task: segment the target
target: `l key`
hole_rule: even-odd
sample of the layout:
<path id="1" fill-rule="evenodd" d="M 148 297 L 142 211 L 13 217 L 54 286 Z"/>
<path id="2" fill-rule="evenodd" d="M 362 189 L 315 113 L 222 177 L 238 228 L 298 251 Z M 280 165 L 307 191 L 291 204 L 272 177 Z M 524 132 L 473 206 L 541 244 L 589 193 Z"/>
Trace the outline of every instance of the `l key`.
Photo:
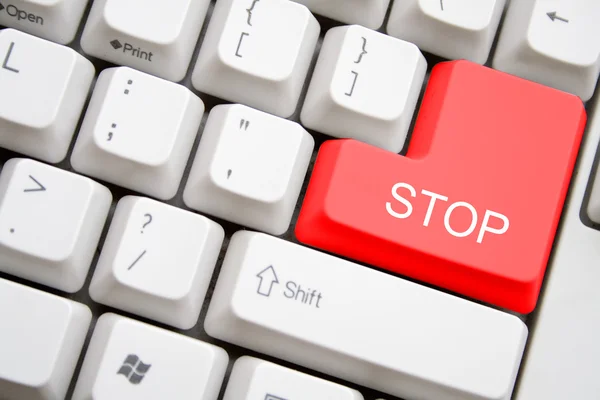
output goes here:
<path id="1" fill-rule="evenodd" d="M 297 236 L 301 242 L 393 271 L 487 302 L 522 313 L 530 313 L 535 305 L 586 120 L 583 104 L 577 97 L 465 61 L 443 63 L 434 68 L 406 158 L 351 140 L 325 143 L 320 150 L 296 229 Z"/>
<path id="2" fill-rule="evenodd" d="M 13 29 L 0 30 L 0 109 L 0 147 L 25 154 L 52 163 L 57 163 L 65 157 L 90 88 L 94 75 L 94 68 L 91 62 L 71 49 L 24 33 Z"/>

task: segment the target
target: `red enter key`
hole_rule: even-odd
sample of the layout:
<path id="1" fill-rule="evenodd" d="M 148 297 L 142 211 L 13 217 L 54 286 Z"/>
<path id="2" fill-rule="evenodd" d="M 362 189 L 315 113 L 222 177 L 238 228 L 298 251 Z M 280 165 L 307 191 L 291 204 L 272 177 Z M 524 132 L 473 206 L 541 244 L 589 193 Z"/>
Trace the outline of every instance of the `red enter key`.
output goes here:
<path id="1" fill-rule="evenodd" d="M 433 70 L 406 158 L 353 140 L 328 141 L 321 147 L 296 229 L 297 238 L 303 243 L 380 267 L 490 303 L 522 313 L 529 313 L 534 309 L 587 117 L 582 103 L 577 97 L 465 61 L 441 63 Z"/>

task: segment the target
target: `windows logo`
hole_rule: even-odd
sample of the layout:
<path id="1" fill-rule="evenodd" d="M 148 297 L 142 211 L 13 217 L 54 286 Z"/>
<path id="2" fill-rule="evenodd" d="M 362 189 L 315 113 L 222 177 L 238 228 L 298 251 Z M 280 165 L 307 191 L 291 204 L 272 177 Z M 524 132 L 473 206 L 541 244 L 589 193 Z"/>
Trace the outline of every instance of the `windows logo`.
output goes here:
<path id="1" fill-rule="evenodd" d="M 139 384 L 143 379 L 150 368 L 152 364 L 144 364 L 137 355 L 131 354 L 127 356 L 119 370 L 117 371 L 117 375 L 124 375 L 128 380 L 132 384 Z"/>

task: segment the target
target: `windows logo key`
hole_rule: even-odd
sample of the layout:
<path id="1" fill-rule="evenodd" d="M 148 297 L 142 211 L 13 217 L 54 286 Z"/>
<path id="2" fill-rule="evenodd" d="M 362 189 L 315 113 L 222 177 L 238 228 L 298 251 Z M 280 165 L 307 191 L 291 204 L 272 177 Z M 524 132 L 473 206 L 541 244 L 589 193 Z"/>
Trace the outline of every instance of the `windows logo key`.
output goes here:
<path id="1" fill-rule="evenodd" d="M 125 359 L 122 365 L 117 372 L 117 375 L 124 375 L 128 380 L 132 384 L 139 384 L 144 378 L 151 366 L 151 364 L 144 364 L 137 355 L 129 354 Z"/>

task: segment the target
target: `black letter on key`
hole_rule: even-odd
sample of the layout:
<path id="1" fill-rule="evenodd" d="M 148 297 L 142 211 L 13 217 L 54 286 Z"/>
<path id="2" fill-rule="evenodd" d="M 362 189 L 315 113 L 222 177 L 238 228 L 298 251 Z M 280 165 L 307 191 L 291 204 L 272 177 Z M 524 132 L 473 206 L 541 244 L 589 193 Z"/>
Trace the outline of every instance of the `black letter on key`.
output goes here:
<path id="1" fill-rule="evenodd" d="M 8 63 L 15 44 L 14 42 L 11 42 L 9 46 L 8 52 L 3 63 L 2 68 L 10 71 L 15 73 L 19 73 L 19 70 L 16 69 L 8 66 Z"/>

